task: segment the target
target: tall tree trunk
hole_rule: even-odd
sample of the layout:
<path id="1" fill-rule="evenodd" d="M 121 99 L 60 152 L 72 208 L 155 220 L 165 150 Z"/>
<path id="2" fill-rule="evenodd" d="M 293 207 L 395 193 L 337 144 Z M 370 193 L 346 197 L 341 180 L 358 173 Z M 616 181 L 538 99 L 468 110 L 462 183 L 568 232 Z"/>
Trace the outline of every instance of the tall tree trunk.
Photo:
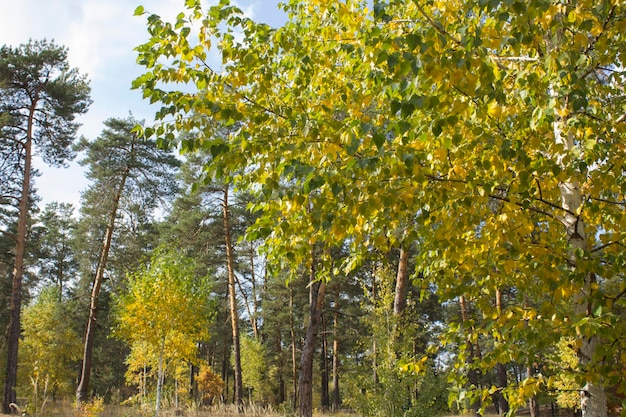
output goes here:
<path id="1" fill-rule="evenodd" d="M 321 392 L 320 405 L 321 409 L 325 411 L 330 408 L 329 377 L 328 366 L 328 343 L 327 336 L 326 321 L 323 314 L 321 317 L 322 333 L 321 331 L 322 339 L 322 344 L 320 362 L 321 380 Z"/>
<path id="2" fill-rule="evenodd" d="M 147 396 L 147 365 L 145 361 L 143 366 L 142 383 L 142 397 L 141 401 L 142 409 L 145 405 L 145 403 Z"/>
<path id="3" fill-rule="evenodd" d="M 278 369 L 280 370 L 278 373 L 278 381 L 277 404 L 282 404 L 286 401 L 285 388 L 285 379 L 282 371 L 284 368 L 284 356 L 282 344 L 283 343 L 282 338 L 281 330 L 279 327 L 277 334 L 275 344 L 275 348 L 277 353 L 278 359 Z"/>
<path id="4" fill-rule="evenodd" d="M 230 304 L 231 322 L 233 345 L 234 367 L 234 402 L 240 411 L 242 411 L 243 399 L 243 386 L 242 381 L 241 358 L 239 322 L 236 293 L 236 280 L 234 268 L 234 256 L 231 236 L 230 215 L 228 199 L 229 190 L 227 184 L 223 190 L 223 219 L 225 238 L 227 265 L 228 281 Z"/>
<path id="5" fill-rule="evenodd" d="M 230 387 L 229 383 L 230 373 L 228 368 L 229 360 L 229 354 L 228 350 L 224 349 L 222 357 L 222 373 L 221 373 L 225 388 L 222 394 L 222 402 L 228 401 L 230 395 L 229 391 Z"/>
<path id="6" fill-rule="evenodd" d="M 234 278 L 242 298 L 243 298 L 243 302 L 247 313 L 250 318 L 250 324 L 253 330 L 253 334 L 254 338 L 258 340 L 259 336 L 258 329 L 256 325 L 256 310 L 254 305 L 254 301 L 250 301 L 247 293 L 245 292 L 240 280 L 235 274 Z"/>
<path id="7" fill-rule="evenodd" d="M 312 261 L 309 286 L 310 290 L 310 307 L 309 322 L 304 345 L 302 351 L 300 363 L 300 369 L 298 385 L 299 391 L 299 403 L 300 417 L 312 417 L 312 397 L 313 361 L 315 348 L 315 344 L 319 327 L 323 302 L 325 291 L 325 283 L 316 280 L 314 261 Z"/>
<path id="8" fill-rule="evenodd" d="M 92 360 L 98 313 L 99 295 L 103 281 L 109 256 L 114 228 L 120 201 L 130 169 L 128 166 L 122 176 L 118 188 L 116 192 L 105 232 L 105 235 L 92 286 L 90 301 L 89 315 L 86 328 L 84 340 L 84 347 L 80 378 L 76 393 L 77 406 L 88 398 L 88 392 L 91 374 Z"/>
<path id="9" fill-rule="evenodd" d="M 332 411 L 338 411 L 341 406 L 341 401 L 339 385 L 339 339 L 338 335 L 339 317 L 339 296 L 338 291 L 335 294 L 335 308 L 333 320 L 333 352 L 332 375 L 333 384 L 332 397 Z"/>
<path id="10" fill-rule="evenodd" d="M 378 368 L 378 352 L 376 339 L 374 336 L 372 339 L 372 363 L 373 377 L 375 385 L 378 385 L 379 381 Z M 378 291 L 377 290 L 377 278 L 378 274 L 377 267 L 374 268 L 372 275 L 372 299 L 374 303 L 377 302 Z"/>
<path id="11" fill-rule="evenodd" d="M 479 388 L 480 380 L 480 375 L 477 369 L 472 368 L 473 363 L 479 355 L 478 350 L 478 346 L 468 340 L 468 347 L 469 351 L 467 357 L 467 362 L 470 367 L 468 374 L 468 380 L 469 384 L 477 389 Z M 466 324 L 469 320 L 469 312 L 467 302 L 464 296 L 460 296 L 459 300 L 462 322 Z M 480 399 L 476 397 L 476 400 L 472 402 L 471 406 L 473 411 L 476 416 L 481 416 L 480 409 Z"/>
<path id="12" fill-rule="evenodd" d="M 539 411 L 540 413 L 539 406 L 536 395 L 532 395 L 528 400 L 528 404 L 529 412 L 530 417 L 538 417 L 540 416 Z M 532 375 L 534 373 L 530 364 L 527 368 L 527 373 L 528 375 Z"/>
<path id="13" fill-rule="evenodd" d="M 253 242 L 250 242 L 250 248 L 249 252 L 250 262 L 251 284 L 251 292 L 253 309 L 253 313 L 250 318 L 253 332 L 255 339 L 259 339 L 260 337 L 258 322 L 259 308 L 259 303 L 258 299 L 256 279 L 255 264 L 255 252 Z"/>
<path id="14" fill-rule="evenodd" d="M 393 312 L 394 318 L 392 332 L 392 343 L 395 356 L 395 360 L 400 359 L 403 355 L 403 318 L 406 307 L 407 299 L 408 275 L 408 269 L 409 253 L 404 244 L 402 244 L 400 250 L 396 277 L 396 281 L 393 305 Z"/>
<path id="15" fill-rule="evenodd" d="M 188 398 L 194 402 L 195 403 L 198 399 L 198 390 L 196 380 L 196 375 L 198 371 L 198 369 L 194 364 L 190 364 L 189 383 L 189 393 Z"/>
<path id="16" fill-rule="evenodd" d="M 155 417 L 158 417 L 160 409 L 160 405 L 164 379 L 164 360 L 165 340 L 165 336 L 162 337 L 158 360 L 157 381 L 157 385 L 155 407 Z"/>
<path id="17" fill-rule="evenodd" d="M 12 412 L 10 404 L 17 401 L 16 393 L 17 379 L 18 348 L 21 331 L 21 318 L 22 290 L 24 263 L 28 224 L 29 220 L 29 204 L 31 176 L 33 139 L 32 141 L 34 117 L 38 99 L 37 93 L 31 104 L 28 119 L 27 135 L 24 145 L 24 170 L 21 195 L 19 203 L 19 214 L 16 240 L 15 257 L 11 295 L 9 324 L 7 338 L 7 359 L 3 403 L 3 412 L 7 414 Z"/>
<path id="18" fill-rule="evenodd" d="M 569 264 L 572 269 L 576 269 L 576 251 L 589 252 L 586 234 L 586 225 L 580 214 L 583 204 L 583 199 L 578 182 L 574 178 L 559 184 L 561 195 L 561 203 L 565 214 L 561 220 L 566 230 L 567 239 L 571 248 Z M 581 403 L 582 417 L 607 417 L 607 402 L 604 387 L 601 381 L 589 381 L 581 390 Z M 577 317 L 591 317 L 594 309 L 592 304 L 594 288 L 596 284 L 596 278 L 594 272 L 587 272 L 582 286 L 574 298 L 574 311 Z M 580 345 L 578 353 L 580 366 L 584 369 L 593 364 L 594 358 L 598 343 L 598 336 L 594 335 L 590 336 L 583 334 L 580 338 Z M 561 117 L 556 116 L 553 125 L 553 131 L 556 144 L 561 145 L 566 152 L 575 151 L 576 145 L 572 135 L 564 134 L 563 129 L 566 121 Z M 551 91 L 551 95 L 558 99 L 555 91 Z M 557 161 L 565 168 L 563 160 Z M 567 103 L 563 103 L 563 107 L 567 108 Z"/>
<path id="19" fill-rule="evenodd" d="M 539 405 L 537 399 L 537 397 L 534 393 L 528 400 L 528 405 L 530 417 L 539 417 Z M 527 377 L 531 377 L 534 373 L 533 368 L 534 358 L 529 357 L 526 364 L 526 373 Z M 523 299 L 523 304 L 525 309 L 528 308 L 528 299 L 526 294 L 524 294 Z M 521 377 L 519 378 L 516 377 L 516 383 L 519 383 L 522 379 Z M 528 321 L 524 324 L 528 327 Z M 520 373 L 522 372 L 521 368 L 519 372 Z"/>
<path id="20" fill-rule="evenodd" d="M 59 266 L 57 271 L 56 278 L 57 283 L 58 287 L 58 301 L 60 304 L 63 300 L 63 293 L 64 285 L 63 287 L 65 269 L 64 271 L 64 258 L 63 260 L 61 255 L 57 260 Z M 62 250 L 62 253 L 65 253 L 65 244 Z"/>
<path id="21" fill-rule="evenodd" d="M 292 403 L 294 410 L 298 402 L 298 380 L 297 357 L 296 338 L 295 331 L 293 297 L 293 291 L 291 287 L 289 287 L 289 308 L 290 326 L 291 348 L 292 372 Z"/>
<path id="22" fill-rule="evenodd" d="M 508 385 L 506 368 L 504 364 L 500 363 L 497 363 L 495 369 L 496 367 L 496 383 L 498 388 L 503 389 L 507 387 Z M 498 415 L 502 416 L 509 411 L 509 405 L 507 400 L 500 390 L 499 392 L 498 390 L 496 398 L 498 400 L 493 402 L 496 404 Z"/>
<path id="23" fill-rule="evenodd" d="M 501 389 L 497 393 L 496 397 L 497 401 L 493 401 L 496 403 L 498 414 L 501 416 L 509 411 L 509 405 L 507 400 L 502 393 L 502 389 L 506 388 L 508 385 L 507 374 L 505 365 L 501 363 L 496 363 L 496 379 L 497 387 Z M 499 316 L 502 314 L 503 303 L 502 300 L 502 291 L 498 288 L 496 291 L 496 309 Z"/>
<path id="24" fill-rule="evenodd" d="M 402 314 L 406 307 L 406 303 L 408 280 L 408 271 L 409 251 L 405 249 L 405 245 L 403 244 L 400 249 L 399 259 L 396 282 L 394 301 L 394 315 L 399 316 Z"/>

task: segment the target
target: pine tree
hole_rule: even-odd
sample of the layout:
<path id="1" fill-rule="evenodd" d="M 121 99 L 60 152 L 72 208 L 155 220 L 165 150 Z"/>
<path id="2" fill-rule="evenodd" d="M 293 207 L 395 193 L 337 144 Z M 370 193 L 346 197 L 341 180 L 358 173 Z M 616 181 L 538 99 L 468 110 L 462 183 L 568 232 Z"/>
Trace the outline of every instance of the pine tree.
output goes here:
<path id="1" fill-rule="evenodd" d="M 123 214 L 134 212 L 132 208 L 136 205 L 147 213 L 157 208 L 159 201 L 172 195 L 176 189 L 172 168 L 179 166 L 178 160 L 169 153 L 158 149 L 154 141 L 144 141 L 132 132 L 138 122 L 132 118 L 126 119 L 110 119 L 105 122 L 106 127 L 98 138 L 91 143 L 84 139 L 77 145 L 77 150 L 86 152 L 85 158 L 80 163 L 88 167 L 87 177 L 94 182 L 83 195 L 83 207 L 93 218 L 92 226 L 95 230 L 89 230 L 96 242 L 100 242 L 97 250 L 98 256 L 92 259 L 93 277 L 86 330 L 81 375 L 77 390 L 77 401 L 81 402 L 87 399 L 91 373 L 91 367 L 99 306 L 99 297 L 114 237 Z M 128 212 L 124 212 L 121 208 L 129 208 Z"/>
<path id="2" fill-rule="evenodd" d="M 59 167 L 74 156 L 70 144 L 75 140 L 78 127 L 74 116 L 87 112 L 90 90 L 86 78 L 67 64 L 67 49 L 45 41 L 33 41 L 15 48 L 4 45 L 0 50 L 0 111 L 5 116 L 1 124 L 2 151 L 4 155 L 10 154 L 11 166 L 9 177 L 18 178 L 17 183 L 9 183 L 11 187 L 20 188 L 17 230 L 15 237 L 15 262 L 13 270 L 10 323 L 8 337 L 8 352 L 3 407 L 5 413 L 10 413 L 9 404 L 16 401 L 18 343 L 20 335 L 20 312 L 22 300 L 22 282 L 24 271 L 24 262 L 29 223 L 33 154 L 38 151 L 46 163 Z"/>

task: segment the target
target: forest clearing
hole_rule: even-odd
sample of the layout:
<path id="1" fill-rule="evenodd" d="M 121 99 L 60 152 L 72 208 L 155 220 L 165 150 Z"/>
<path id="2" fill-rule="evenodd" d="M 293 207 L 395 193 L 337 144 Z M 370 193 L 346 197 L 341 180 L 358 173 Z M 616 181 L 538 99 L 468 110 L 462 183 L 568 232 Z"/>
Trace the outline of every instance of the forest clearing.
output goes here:
<path id="1" fill-rule="evenodd" d="M 94 105 L 90 77 L 69 64 L 69 49 L 46 38 L 0 49 L 0 328 L 7 329 L 0 342 L 4 414 L 15 413 L 14 402 L 31 416 L 123 417 L 193 415 L 251 415 L 398 417 L 433 417 L 457 414 L 512 416 L 626 416 L 626 41 L 626 3 L 622 0 L 293 0 L 277 5 L 286 20 L 274 26 L 255 19 L 236 1 L 181 0 L 177 13 L 167 17 L 151 12 L 149 4 L 135 6 L 134 15 L 145 26 L 141 45 L 127 45 L 135 53 L 137 76 L 128 88 L 153 105 L 154 120 L 139 120 L 132 115 L 107 118 L 95 138 L 80 135 L 77 119 Z M 88 183 L 77 206 L 59 201 L 40 203 L 34 158 L 60 168 L 76 158 Z"/>

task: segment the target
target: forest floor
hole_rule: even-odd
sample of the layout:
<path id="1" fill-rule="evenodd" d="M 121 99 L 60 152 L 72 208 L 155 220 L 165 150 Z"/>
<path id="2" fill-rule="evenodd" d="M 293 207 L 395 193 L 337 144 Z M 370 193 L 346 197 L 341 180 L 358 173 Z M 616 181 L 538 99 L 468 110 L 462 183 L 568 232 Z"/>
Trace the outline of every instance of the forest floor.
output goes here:
<path id="1" fill-rule="evenodd" d="M 90 410 L 79 413 L 77 411 L 71 403 L 59 401 L 48 405 L 37 413 L 27 415 L 31 417 L 154 417 L 154 410 L 143 410 L 127 406 L 115 405 L 104 405 L 103 409 L 99 410 Z M 274 410 L 261 407 L 246 407 L 243 413 L 238 413 L 234 407 L 224 406 L 198 410 L 185 410 L 165 409 L 160 412 L 158 417 L 291 417 L 296 415 L 292 412 L 286 412 L 282 410 Z M 344 410 L 336 412 L 328 412 L 314 411 L 313 417 L 360 417 L 356 412 L 349 410 Z M 449 413 L 446 417 L 474 417 L 473 413 L 461 415 Z M 8 415 L 0 413 L 0 417 L 16 417 L 16 414 Z M 487 413 L 483 417 L 497 417 L 497 414 Z"/>
<path id="2" fill-rule="evenodd" d="M 158 415 L 161 417 L 285 417 L 292 416 L 295 414 L 272 411 L 253 411 L 248 410 L 242 414 L 232 411 L 225 410 L 221 411 L 213 410 L 205 410 L 194 412 L 175 413 L 175 410 L 164 410 Z M 152 417 L 154 412 L 146 413 L 139 410 L 127 407 L 114 406 L 112 407 L 106 407 L 104 411 L 97 416 L 99 417 Z M 54 410 L 46 410 L 42 413 L 28 416 L 32 417 L 97 417 L 94 415 L 84 415 L 78 416 L 73 408 L 62 410 L 58 408 Z M 348 411 L 343 411 L 334 413 L 330 412 L 314 412 L 313 417 L 358 417 L 358 414 Z M 451 414 L 444 417 L 476 417 L 471 414 L 457 415 L 459 414 Z M 0 417 L 16 417 L 16 414 L 8 415 L 0 413 Z M 482 417 L 498 417 L 498 414 L 486 414 Z"/>
<path id="3" fill-rule="evenodd" d="M 103 409 L 99 410 L 86 410 L 82 412 L 78 412 L 71 403 L 62 401 L 47 405 L 44 409 L 36 413 L 28 413 L 28 417 L 154 417 L 154 410 L 143 410 L 133 407 L 117 405 L 104 405 Z M 235 407 L 224 406 L 198 410 L 186 410 L 164 409 L 159 413 L 159 417 L 285 417 L 296 416 L 292 412 L 288 412 L 269 409 L 261 407 L 246 407 L 242 413 L 238 412 Z M 324 412 L 314 411 L 313 417 L 358 417 L 358 414 L 350 410 L 335 412 Z M 0 417 L 16 417 L 16 414 L 8 415 L 0 413 Z"/>

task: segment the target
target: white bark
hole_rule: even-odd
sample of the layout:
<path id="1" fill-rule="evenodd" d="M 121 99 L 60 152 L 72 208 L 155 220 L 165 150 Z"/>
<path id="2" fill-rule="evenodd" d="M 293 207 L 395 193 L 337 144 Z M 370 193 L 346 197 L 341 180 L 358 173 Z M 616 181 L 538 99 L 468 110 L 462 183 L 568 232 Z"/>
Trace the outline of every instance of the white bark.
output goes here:
<path id="1" fill-rule="evenodd" d="M 571 246 L 570 263 L 571 268 L 576 268 L 576 250 L 588 250 L 584 221 L 580 215 L 583 204 L 583 200 L 578 182 L 570 178 L 570 180 L 559 184 L 561 195 L 561 201 L 565 214 L 561 220 L 566 229 L 568 241 Z M 581 390 L 581 403 L 582 417 L 607 417 L 607 407 L 604 386 L 598 382 L 594 383 L 588 382 Z M 595 278 L 594 273 L 588 273 L 581 288 L 574 298 L 574 309 L 576 316 L 582 317 L 591 314 L 590 298 Z M 599 340 L 596 336 L 589 337 L 581 336 L 581 345 L 579 349 L 579 362 L 582 367 L 587 367 L 592 361 Z M 575 145 L 572 136 L 563 133 L 563 122 L 562 118 L 556 118 L 553 126 L 555 142 L 563 146 L 564 155 L 573 149 Z M 563 166 L 563 155 L 557 161 Z"/>
<path id="2" fill-rule="evenodd" d="M 159 354 L 158 364 L 157 379 L 156 403 L 155 408 L 155 417 L 158 417 L 160 409 L 160 402 L 161 396 L 164 380 L 164 355 L 165 339 L 164 335 L 161 342 L 161 348 Z"/>

